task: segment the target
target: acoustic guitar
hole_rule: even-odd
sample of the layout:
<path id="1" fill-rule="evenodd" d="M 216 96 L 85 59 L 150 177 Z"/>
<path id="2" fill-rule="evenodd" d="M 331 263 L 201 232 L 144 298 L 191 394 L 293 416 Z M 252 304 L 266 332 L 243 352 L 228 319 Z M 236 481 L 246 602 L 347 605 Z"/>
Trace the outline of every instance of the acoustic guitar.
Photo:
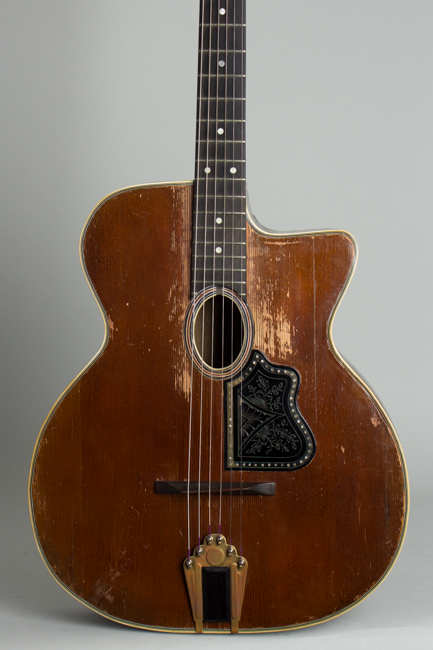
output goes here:
<path id="1" fill-rule="evenodd" d="M 51 574 L 66 591 L 99 614 L 126 625 L 169 632 L 252 632 L 289 630 L 328 620 L 360 603 L 385 578 L 401 549 L 408 513 L 408 486 L 403 453 L 388 415 L 368 386 L 340 356 L 332 340 L 332 321 L 355 268 L 357 249 L 352 235 L 341 231 L 278 233 L 267 231 L 255 221 L 247 204 L 245 157 L 245 0 L 200 0 L 200 14 L 195 182 L 145 185 L 120 190 L 104 199 L 89 216 L 80 242 L 84 272 L 104 317 L 106 333 L 102 349 L 59 398 L 42 427 L 33 457 L 29 485 L 31 515 L 37 546 Z"/>

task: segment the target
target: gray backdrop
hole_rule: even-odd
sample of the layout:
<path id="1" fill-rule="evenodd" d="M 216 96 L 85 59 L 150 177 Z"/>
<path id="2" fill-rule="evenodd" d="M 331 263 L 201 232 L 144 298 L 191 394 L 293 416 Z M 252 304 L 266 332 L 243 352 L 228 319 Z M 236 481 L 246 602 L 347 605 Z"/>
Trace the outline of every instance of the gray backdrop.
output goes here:
<path id="1" fill-rule="evenodd" d="M 81 271 L 78 254 L 79 233 L 90 210 L 104 195 L 126 185 L 193 178 L 198 0 L 0 0 L 1 98 L 1 402 L 1 629 L 1 648 L 119 648 L 201 647 L 203 639 L 137 631 L 108 622 L 70 598 L 51 578 L 35 550 L 27 509 L 27 476 L 33 448 L 41 423 L 60 393 L 97 351 L 103 339 L 103 321 Z M 264 225 L 281 230 L 332 227 L 350 230 L 358 240 L 360 253 L 358 268 L 335 321 L 334 332 L 337 347 L 373 385 L 393 419 L 406 454 L 412 487 L 412 508 L 406 543 L 396 565 L 384 584 L 356 609 L 326 624 L 282 635 L 224 638 L 225 647 L 317 648 L 342 647 L 430 648 L 433 600 L 431 491 L 432 487 L 431 366 L 431 267 L 433 139 L 433 2 L 422 0 L 248 0 L 248 82 L 247 86 L 248 178 L 252 210 Z M 207 648 L 222 644 L 221 637 L 206 637 Z"/>

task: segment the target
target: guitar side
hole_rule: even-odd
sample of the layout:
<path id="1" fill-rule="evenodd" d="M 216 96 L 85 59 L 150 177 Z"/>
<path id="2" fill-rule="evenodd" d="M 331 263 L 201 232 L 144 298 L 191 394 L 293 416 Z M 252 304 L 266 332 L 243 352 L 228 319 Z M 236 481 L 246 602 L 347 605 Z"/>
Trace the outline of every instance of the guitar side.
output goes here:
<path id="1" fill-rule="evenodd" d="M 81 247 L 85 271 L 104 316 L 107 331 L 101 351 L 59 399 L 42 428 L 33 457 L 29 485 L 31 515 L 38 547 L 54 578 L 76 598 L 104 616 L 129 625 L 167 631 L 195 631 L 181 565 L 187 552 L 185 496 L 154 494 L 155 480 L 182 481 L 187 478 L 187 440 L 190 403 L 191 363 L 184 342 L 185 315 L 190 305 L 192 185 L 183 184 L 136 187 L 111 195 L 94 210 L 84 229 Z M 243 496 L 242 514 L 238 497 L 233 498 L 231 515 L 225 507 L 222 533 L 231 525 L 235 541 L 242 531 L 244 553 L 250 565 L 240 625 L 240 632 L 279 630 L 305 626 L 331 618 L 359 602 L 385 577 L 401 546 L 407 519 L 407 479 L 402 452 L 388 416 L 370 390 L 340 358 L 332 343 L 331 322 L 352 273 L 357 252 L 348 233 L 332 232 L 279 235 L 259 231 L 251 221 L 247 227 L 247 300 L 254 324 L 253 348 L 262 352 L 272 364 L 294 367 L 300 374 L 299 409 L 311 428 L 317 444 L 316 457 L 305 467 L 293 472 L 247 471 L 243 480 L 274 481 L 276 496 Z M 203 378 L 205 413 L 212 413 L 214 431 L 221 430 L 221 383 Z M 204 631 L 230 631 L 226 623 L 208 623 Z M 212 456 L 212 475 L 219 477 L 219 458 Z M 211 503 L 212 518 L 217 522 L 218 500 Z M 200 390 L 200 374 L 195 372 L 193 389 Z M 203 508 L 202 531 L 206 531 L 207 506 Z M 198 462 L 193 457 L 192 476 L 196 481 Z M 203 458 L 208 459 L 208 440 L 203 440 Z M 227 470 L 222 480 L 231 480 Z"/>

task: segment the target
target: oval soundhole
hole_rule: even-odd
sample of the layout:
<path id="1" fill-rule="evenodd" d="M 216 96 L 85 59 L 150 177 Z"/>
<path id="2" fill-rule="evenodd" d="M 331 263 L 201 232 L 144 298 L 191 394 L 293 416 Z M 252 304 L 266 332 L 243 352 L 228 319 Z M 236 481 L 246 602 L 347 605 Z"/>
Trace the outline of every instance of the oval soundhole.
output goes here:
<path id="1" fill-rule="evenodd" d="M 204 302 L 197 313 L 194 326 L 194 344 L 201 359 L 211 368 L 218 369 L 229 367 L 235 362 L 242 350 L 245 331 L 241 313 L 237 305 L 229 297 L 221 295 L 215 295 Z"/>

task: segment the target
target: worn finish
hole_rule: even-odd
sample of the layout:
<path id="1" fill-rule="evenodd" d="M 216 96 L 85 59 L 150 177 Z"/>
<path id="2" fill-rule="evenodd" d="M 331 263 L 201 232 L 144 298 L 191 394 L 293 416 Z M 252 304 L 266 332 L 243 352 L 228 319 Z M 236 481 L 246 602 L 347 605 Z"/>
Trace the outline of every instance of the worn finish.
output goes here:
<path id="1" fill-rule="evenodd" d="M 29 478 L 33 524 L 39 548 L 56 579 L 80 599 L 104 615 L 137 626 L 195 631 L 182 568 L 187 552 L 187 508 L 185 495 L 154 494 L 154 482 L 186 480 L 191 364 L 184 342 L 184 322 L 190 299 L 192 185 L 136 187 L 111 196 L 94 211 L 81 240 L 87 273 L 105 315 L 107 334 L 103 350 L 61 397 L 40 433 Z M 248 472 L 245 481 L 276 483 L 275 496 L 244 495 L 241 517 L 239 495 L 232 497 L 232 531 L 230 527 L 229 497 L 224 497 L 222 533 L 239 549 L 242 528 L 242 554 L 248 561 L 249 569 L 239 631 L 285 628 L 312 624 L 337 614 L 360 600 L 383 578 L 401 545 L 406 520 L 407 492 L 403 457 L 388 419 L 365 385 L 343 363 L 334 350 L 329 333 L 330 318 L 353 268 L 355 251 L 352 239 L 345 233 L 321 233 L 281 237 L 261 234 L 247 225 L 248 272 L 247 299 L 254 323 L 254 346 L 274 364 L 294 367 L 300 375 L 298 406 L 313 433 L 318 449 L 307 467 L 293 472 Z M 219 449 L 221 382 L 204 377 L 204 419 L 208 421 L 212 398 L 214 450 Z M 198 403 L 193 403 L 194 427 L 191 481 L 198 481 Z M 203 480 L 208 480 L 208 440 L 202 438 Z M 202 496 L 201 537 L 207 533 L 207 496 Z M 212 481 L 219 481 L 219 455 L 212 455 Z M 230 630 L 230 623 L 204 623 L 204 630 Z M 213 528 L 218 524 L 218 498 L 211 495 Z M 199 394 L 201 377 L 195 369 L 193 392 Z M 198 533 L 195 513 L 192 520 L 193 547 Z M 196 512 L 197 494 L 191 496 L 192 511 Z M 230 482 L 230 472 L 224 471 L 223 482 Z"/>

